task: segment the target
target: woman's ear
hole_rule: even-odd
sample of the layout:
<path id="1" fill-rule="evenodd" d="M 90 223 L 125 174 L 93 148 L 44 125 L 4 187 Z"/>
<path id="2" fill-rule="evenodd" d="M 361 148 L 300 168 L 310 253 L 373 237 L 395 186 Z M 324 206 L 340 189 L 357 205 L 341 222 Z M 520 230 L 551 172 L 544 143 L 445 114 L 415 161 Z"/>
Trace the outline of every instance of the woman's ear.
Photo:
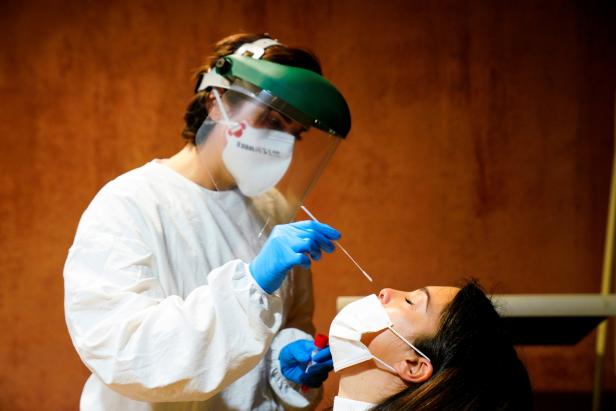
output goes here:
<path id="1" fill-rule="evenodd" d="M 423 357 L 418 355 L 416 352 L 412 351 L 405 359 L 394 364 L 394 368 L 397 372 L 401 379 L 407 382 L 414 383 L 421 383 L 427 381 L 432 376 L 433 372 L 432 362 Z"/>

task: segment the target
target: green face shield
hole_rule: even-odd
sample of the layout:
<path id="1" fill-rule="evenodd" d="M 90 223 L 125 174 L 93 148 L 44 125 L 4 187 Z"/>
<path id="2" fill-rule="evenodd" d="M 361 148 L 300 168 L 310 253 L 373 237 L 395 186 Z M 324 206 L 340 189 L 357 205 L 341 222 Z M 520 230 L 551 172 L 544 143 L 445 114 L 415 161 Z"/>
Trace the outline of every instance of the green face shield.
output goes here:
<path id="1" fill-rule="evenodd" d="M 210 88 L 215 98 L 209 109 L 209 115 L 197 133 L 196 145 L 215 186 L 220 190 L 237 187 L 255 206 L 264 226 L 268 226 L 291 221 L 341 141 L 350 130 L 350 117 L 348 107 L 340 93 L 323 77 L 310 71 L 242 56 L 228 56 L 218 62 L 215 72 L 206 74 L 200 81 L 200 89 Z"/>

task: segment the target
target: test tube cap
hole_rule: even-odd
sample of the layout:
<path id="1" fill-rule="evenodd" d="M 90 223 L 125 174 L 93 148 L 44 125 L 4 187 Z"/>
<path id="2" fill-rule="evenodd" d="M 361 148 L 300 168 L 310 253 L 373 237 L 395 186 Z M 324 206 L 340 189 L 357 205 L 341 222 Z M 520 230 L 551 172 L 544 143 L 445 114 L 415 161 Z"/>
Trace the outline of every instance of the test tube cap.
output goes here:
<path id="1" fill-rule="evenodd" d="M 323 334 L 317 334 L 315 337 L 315 341 L 314 343 L 317 348 L 322 349 L 328 346 L 328 336 Z"/>

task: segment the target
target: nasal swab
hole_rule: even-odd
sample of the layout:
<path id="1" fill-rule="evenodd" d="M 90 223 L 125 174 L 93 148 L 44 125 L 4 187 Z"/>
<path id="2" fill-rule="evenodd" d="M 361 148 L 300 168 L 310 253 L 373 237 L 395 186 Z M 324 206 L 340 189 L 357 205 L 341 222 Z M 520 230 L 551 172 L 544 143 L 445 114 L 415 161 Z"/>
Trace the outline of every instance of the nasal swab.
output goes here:
<path id="1" fill-rule="evenodd" d="M 332 240 L 334 244 L 336 244 L 344 253 L 355 265 L 370 282 L 373 282 L 373 280 L 369 274 L 361 267 L 338 241 Z M 319 222 L 316 218 L 306 207 L 302 205 L 300 207 L 313 221 L 318 222 Z"/>

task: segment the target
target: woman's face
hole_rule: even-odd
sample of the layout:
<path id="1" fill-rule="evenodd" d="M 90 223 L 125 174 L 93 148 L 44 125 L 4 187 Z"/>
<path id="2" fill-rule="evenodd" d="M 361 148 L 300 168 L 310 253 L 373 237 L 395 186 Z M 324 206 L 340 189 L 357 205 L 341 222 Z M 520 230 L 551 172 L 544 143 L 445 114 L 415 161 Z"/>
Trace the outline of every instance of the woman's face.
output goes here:
<path id="1" fill-rule="evenodd" d="M 379 298 L 393 324 L 394 329 L 413 343 L 420 337 L 433 336 L 437 331 L 441 314 L 446 307 L 453 299 L 459 290 L 455 287 L 428 286 L 417 290 L 407 292 L 386 288 L 379 293 Z M 410 348 L 389 330 L 385 330 L 368 341 L 364 341 L 372 353 L 386 361 L 399 361 Z"/>

